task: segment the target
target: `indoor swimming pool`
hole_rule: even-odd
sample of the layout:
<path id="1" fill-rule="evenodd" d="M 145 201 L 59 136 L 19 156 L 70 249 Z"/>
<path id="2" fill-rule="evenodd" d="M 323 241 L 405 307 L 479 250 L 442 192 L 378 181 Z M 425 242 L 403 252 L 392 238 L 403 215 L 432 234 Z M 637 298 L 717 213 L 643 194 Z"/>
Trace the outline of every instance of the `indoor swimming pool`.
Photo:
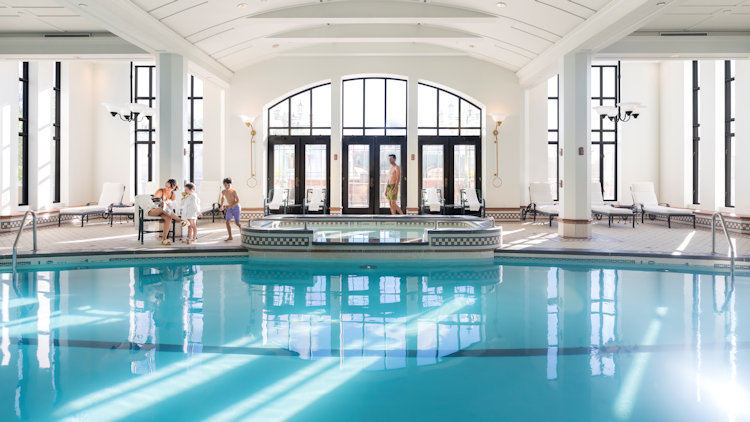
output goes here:
<path id="1" fill-rule="evenodd" d="M 0 272 L 0 420 L 202 420 L 394 420 L 737 421 L 750 419 L 750 321 L 742 309 L 749 309 L 750 278 L 739 275 L 734 282 L 724 274 L 653 271 L 578 265 L 543 266 L 497 260 L 409 262 L 380 260 L 359 261 L 211 260 L 189 262 L 164 258 L 107 268 L 67 268 L 41 267 L 19 273 L 15 282 L 9 272 Z"/>

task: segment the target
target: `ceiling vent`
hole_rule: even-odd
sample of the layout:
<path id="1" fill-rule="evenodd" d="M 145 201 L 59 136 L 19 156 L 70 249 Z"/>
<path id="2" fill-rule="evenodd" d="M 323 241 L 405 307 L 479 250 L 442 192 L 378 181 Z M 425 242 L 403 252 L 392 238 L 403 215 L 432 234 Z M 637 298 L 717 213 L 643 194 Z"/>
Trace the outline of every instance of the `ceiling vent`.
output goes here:
<path id="1" fill-rule="evenodd" d="M 44 34 L 43 37 L 46 38 L 88 38 L 92 37 L 92 33 L 53 33 L 51 34 Z"/>
<path id="2" fill-rule="evenodd" d="M 660 32 L 660 36 L 708 36 L 708 32 Z"/>

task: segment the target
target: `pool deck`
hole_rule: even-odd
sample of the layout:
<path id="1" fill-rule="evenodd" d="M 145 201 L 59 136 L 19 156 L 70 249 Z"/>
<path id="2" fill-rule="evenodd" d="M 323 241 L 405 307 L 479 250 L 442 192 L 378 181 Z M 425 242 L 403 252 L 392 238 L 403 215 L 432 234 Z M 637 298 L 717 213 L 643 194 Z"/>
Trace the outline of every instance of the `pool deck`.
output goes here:
<path id="1" fill-rule="evenodd" d="M 563 239 L 557 233 L 557 224 L 550 226 L 542 222 L 498 222 L 503 228 L 503 247 L 496 252 L 499 257 L 504 255 L 565 253 L 628 254 L 663 256 L 711 256 L 711 230 L 680 225 L 668 229 L 664 222 L 647 222 L 637 224 L 635 229 L 625 223 L 618 223 L 609 228 L 606 223 L 594 222 L 592 238 L 587 240 Z M 145 255 L 179 253 L 200 253 L 241 255 L 244 251 L 240 241 L 239 229 L 233 228 L 233 241 L 225 242 L 226 230 L 223 222 L 200 221 L 198 242 L 189 246 L 178 241 L 169 246 L 162 246 L 153 234 L 147 236 L 143 246 L 137 240 L 137 234 L 131 223 L 115 223 L 113 227 L 101 220 L 92 220 L 84 228 L 70 222 L 59 228 L 55 226 L 39 227 L 38 232 L 38 250 L 36 256 L 60 254 L 91 254 L 114 253 L 136 255 Z M 730 234 L 735 242 L 738 257 L 743 260 L 750 260 L 750 236 Z M 0 233 L 0 258 L 6 259 L 10 256 L 16 233 Z M 19 257 L 33 257 L 31 231 L 27 230 L 19 242 Z M 723 232 L 717 232 L 717 257 L 726 257 L 728 252 L 726 241 Z"/>

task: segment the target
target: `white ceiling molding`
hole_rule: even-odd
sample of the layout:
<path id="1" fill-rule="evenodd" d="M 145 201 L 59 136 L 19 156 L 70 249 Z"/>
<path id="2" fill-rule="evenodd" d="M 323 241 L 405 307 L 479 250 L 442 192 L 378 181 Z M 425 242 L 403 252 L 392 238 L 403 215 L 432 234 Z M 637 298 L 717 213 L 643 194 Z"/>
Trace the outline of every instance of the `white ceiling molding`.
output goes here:
<path id="1" fill-rule="evenodd" d="M 303 20 L 307 22 L 314 19 L 337 20 L 368 19 L 368 23 L 371 19 L 386 19 L 390 22 L 397 20 L 429 19 L 433 18 L 458 20 L 463 19 L 467 20 L 486 19 L 494 20 L 497 16 L 484 12 L 446 5 L 440 5 L 432 3 L 409 3 L 397 1 L 379 1 L 341 2 L 314 4 L 284 8 L 256 14 L 247 18 L 255 21 L 266 20 Z"/>
<path id="2" fill-rule="evenodd" d="M 645 35 L 636 33 L 621 40 L 596 53 L 596 58 L 646 59 L 650 60 L 663 59 L 745 59 L 750 58 L 750 34 L 708 34 L 704 36 L 697 35 L 665 36 L 658 34 Z"/>
<path id="3" fill-rule="evenodd" d="M 48 55 L 57 57 L 61 55 L 74 56 L 78 58 L 107 57 L 113 58 L 119 56 L 148 56 L 148 52 L 110 33 L 80 33 L 67 35 L 63 33 L 26 33 L 22 34 L 0 34 L 0 54 L 25 56 L 30 55 Z"/>
<path id="4" fill-rule="evenodd" d="M 77 1 L 65 0 L 57 0 L 69 9 L 95 20 L 112 33 L 152 53 L 158 53 L 169 52 L 181 55 L 198 67 L 205 70 L 224 82 L 228 83 L 234 75 L 232 71 L 159 21 L 141 8 L 129 1 L 95 0 L 86 0 L 85 7 Z"/>
<path id="5" fill-rule="evenodd" d="M 323 42 L 381 42 L 388 39 L 392 42 L 412 42 L 418 39 L 443 39 L 480 38 L 480 36 L 459 30 L 449 28 L 426 25 L 402 24 L 337 24 L 335 25 L 326 25 L 283 32 L 267 36 L 266 39 L 278 39 L 323 40 Z"/>

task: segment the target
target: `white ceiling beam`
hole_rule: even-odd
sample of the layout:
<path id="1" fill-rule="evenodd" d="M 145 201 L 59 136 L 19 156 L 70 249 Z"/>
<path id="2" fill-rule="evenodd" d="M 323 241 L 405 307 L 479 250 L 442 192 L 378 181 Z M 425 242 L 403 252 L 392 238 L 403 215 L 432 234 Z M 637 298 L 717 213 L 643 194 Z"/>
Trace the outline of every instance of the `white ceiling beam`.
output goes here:
<path id="1" fill-rule="evenodd" d="M 742 35 L 722 35 L 718 34 L 703 36 L 662 36 L 657 34 L 645 35 L 637 33 L 626 37 L 596 53 L 596 57 L 607 58 L 654 59 L 670 59 L 731 58 L 750 58 L 750 34 Z"/>
<path id="2" fill-rule="evenodd" d="M 33 55 L 37 58 L 41 55 L 77 55 L 81 56 L 96 55 L 104 55 L 108 57 L 121 56 L 148 55 L 148 52 L 114 35 L 107 33 L 93 33 L 88 36 L 65 37 L 38 33 L 40 34 L 20 34 L 0 35 L 0 55 Z"/>
<path id="3" fill-rule="evenodd" d="M 213 75 L 220 80 L 228 84 L 234 73 L 225 66 L 169 28 L 151 15 L 133 3 L 127 0 L 86 0 L 86 3 L 81 3 L 77 0 L 57 0 L 65 7 L 91 19 L 100 24 L 107 30 L 145 50 L 154 54 L 168 52 L 181 55 L 194 65 Z"/>
<path id="4" fill-rule="evenodd" d="M 653 0 L 613 0 L 541 54 L 522 68 L 516 73 L 522 85 L 529 86 L 539 83 L 556 73 L 559 64 L 563 56 L 574 51 L 590 51 L 595 52 L 604 48 L 636 30 L 659 14 L 663 12 L 665 5 L 659 5 Z"/>
<path id="5" fill-rule="evenodd" d="M 324 25 L 286 31 L 267 36 L 266 39 L 280 39 L 325 40 L 339 39 L 378 40 L 373 42 L 380 42 L 384 39 L 398 40 L 402 42 L 410 42 L 414 39 L 434 38 L 449 39 L 462 39 L 481 38 L 480 36 L 456 29 L 429 25 L 379 24 L 356 24 Z"/>
<path id="6" fill-rule="evenodd" d="M 359 1 L 357 2 L 346 2 L 318 3 L 279 9 L 261 13 L 247 17 L 253 21 L 266 20 L 302 20 L 307 21 L 311 19 L 390 19 L 419 18 L 479 19 L 496 19 L 497 17 L 489 13 L 452 6 L 426 3 L 410 3 L 399 1 Z"/>

